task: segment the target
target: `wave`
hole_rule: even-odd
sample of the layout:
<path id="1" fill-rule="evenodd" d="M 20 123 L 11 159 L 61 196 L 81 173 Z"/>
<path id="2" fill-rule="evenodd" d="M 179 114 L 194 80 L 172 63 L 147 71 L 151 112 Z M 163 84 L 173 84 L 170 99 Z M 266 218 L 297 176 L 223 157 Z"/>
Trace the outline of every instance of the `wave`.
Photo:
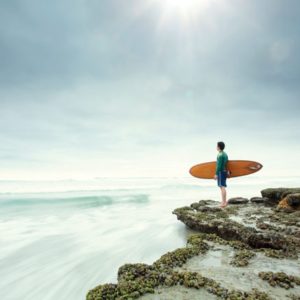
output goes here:
<path id="1" fill-rule="evenodd" d="M 131 195 L 109 196 L 105 195 L 97 196 L 99 195 L 89 196 L 70 197 L 62 198 L 18 198 L 2 199 L 0 202 L 0 207 L 29 207 L 36 206 L 57 206 L 61 207 L 65 206 L 86 207 L 94 207 L 110 205 L 122 203 L 137 203 L 135 204 L 143 203 L 147 203 L 149 200 L 149 195 L 145 194 L 134 194 L 136 195 Z"/>

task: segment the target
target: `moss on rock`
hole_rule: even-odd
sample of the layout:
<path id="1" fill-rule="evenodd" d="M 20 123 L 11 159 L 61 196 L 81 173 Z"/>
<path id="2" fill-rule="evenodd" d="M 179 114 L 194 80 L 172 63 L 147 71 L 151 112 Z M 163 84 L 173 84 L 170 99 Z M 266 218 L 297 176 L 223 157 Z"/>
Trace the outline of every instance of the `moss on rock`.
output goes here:
<path id="1" fill-rule="evenodd" d="M 253 248 L 263 248 L 282 249 L 291 248 L 290 242 L 282 235 L 278 233 L 272 233 L 268 232 L 264 233 L 259 232 L 254 228 L 245 226 L 235 221 L 228 219 L 228 215 L 225 211 L 219 212 L 212 211 L 211 213 L 207 212 L 205 213 L 183 208 L 180 208 L 173 211 L 174 214 L 177 215 L 177 219 L 181 221 L 189 227 L 203 233 L 213 233 L 226 240 L 234 240 L 242 242 Z M 221 216 L 225 214 L 225 217 Z"/>
<path id="2" fill-rule="evenodd" d="M 248 265 L 249 264 L 249 260 L 255 256 L 255 254 L 253 251 L 244 249 L 245 250 L 240 250 L 236 252 L 232 261 L 231 262 L 232 265 L 239 267 L 243 267 Z"/>
<path id="3" fill-rule="evenodd" d="M 276 287 L 274 286 L 279 286 L 286 289 L 293 288 L 295 284 L 298 285 L 300 285 L 300 277 L 288 275 L 286 273 L 282 272 L 275 272 L 277 273 L 271 272 L 260 272 L 259 275 L 260 278 L 267 281 L 271 286 Z"/>

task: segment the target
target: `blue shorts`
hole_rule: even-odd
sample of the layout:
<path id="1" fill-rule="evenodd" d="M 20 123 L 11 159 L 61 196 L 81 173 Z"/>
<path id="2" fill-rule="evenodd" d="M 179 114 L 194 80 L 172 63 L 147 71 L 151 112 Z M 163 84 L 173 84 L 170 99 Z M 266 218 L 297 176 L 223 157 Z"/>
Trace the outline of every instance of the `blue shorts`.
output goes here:
<path id="1" fill-rule="evenodd" d="M 227 171 L 220 171 L 219 173 L 218 171 L 217 177 L 218 175 L 217 183 L 219 187 L 227 187 L 226 183 L 227 175 Z"/>

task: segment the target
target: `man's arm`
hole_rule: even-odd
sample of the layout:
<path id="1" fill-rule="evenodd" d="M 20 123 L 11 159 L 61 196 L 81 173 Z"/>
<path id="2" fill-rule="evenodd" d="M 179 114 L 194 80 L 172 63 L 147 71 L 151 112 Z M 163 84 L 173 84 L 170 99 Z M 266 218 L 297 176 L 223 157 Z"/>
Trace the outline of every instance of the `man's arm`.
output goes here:
<path id="1" fill-rule="evenodd" d="M 217 161 L 216 166 L 216 170 L 215 175 L 218 175 L 219 172 L 222 171 L 222 164 L 224 159 L 223 155 L 219 155 Z"/>

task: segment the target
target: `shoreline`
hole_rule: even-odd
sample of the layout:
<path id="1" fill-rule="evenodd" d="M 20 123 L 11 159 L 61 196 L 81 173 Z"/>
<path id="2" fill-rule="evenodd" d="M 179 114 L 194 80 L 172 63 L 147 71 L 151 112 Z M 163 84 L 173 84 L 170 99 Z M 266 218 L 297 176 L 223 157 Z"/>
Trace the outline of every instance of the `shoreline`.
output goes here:
<path id="1" fill-rule="evenodd" d="M 125 264 L 118 269 L 118 283 L 98 285 L 87 293 L 86 300 L 115 299 L 131 299 L 138 298 L 146 300 L 163 299 L 196 299 L 201 295 L 207 299 L 299 299 L 300 289 L 300 278 L 296 276 L 300 266 L 299 254 L 300 244 L 300 189 L 282 188 L 274 188 L 261 191 L 262 197 L 254 197 L 250 200 L 243 198 L 234 198 L 230 200 L 230 205 L 223 210 L 217 207 L 218 202 L 211 200 L 201 200 L 190 205 L 174 209 L 173 214 L 189 228 L 198 232 L 189 234 L 186 246 L 167 253 L 163 255 L 151 265 L 141 263 L 133 264 Z M 238 289 L 230 283 L 241 279 Z M 237 278 L 227 278 L 226 274 L 232 274 Z"/>

